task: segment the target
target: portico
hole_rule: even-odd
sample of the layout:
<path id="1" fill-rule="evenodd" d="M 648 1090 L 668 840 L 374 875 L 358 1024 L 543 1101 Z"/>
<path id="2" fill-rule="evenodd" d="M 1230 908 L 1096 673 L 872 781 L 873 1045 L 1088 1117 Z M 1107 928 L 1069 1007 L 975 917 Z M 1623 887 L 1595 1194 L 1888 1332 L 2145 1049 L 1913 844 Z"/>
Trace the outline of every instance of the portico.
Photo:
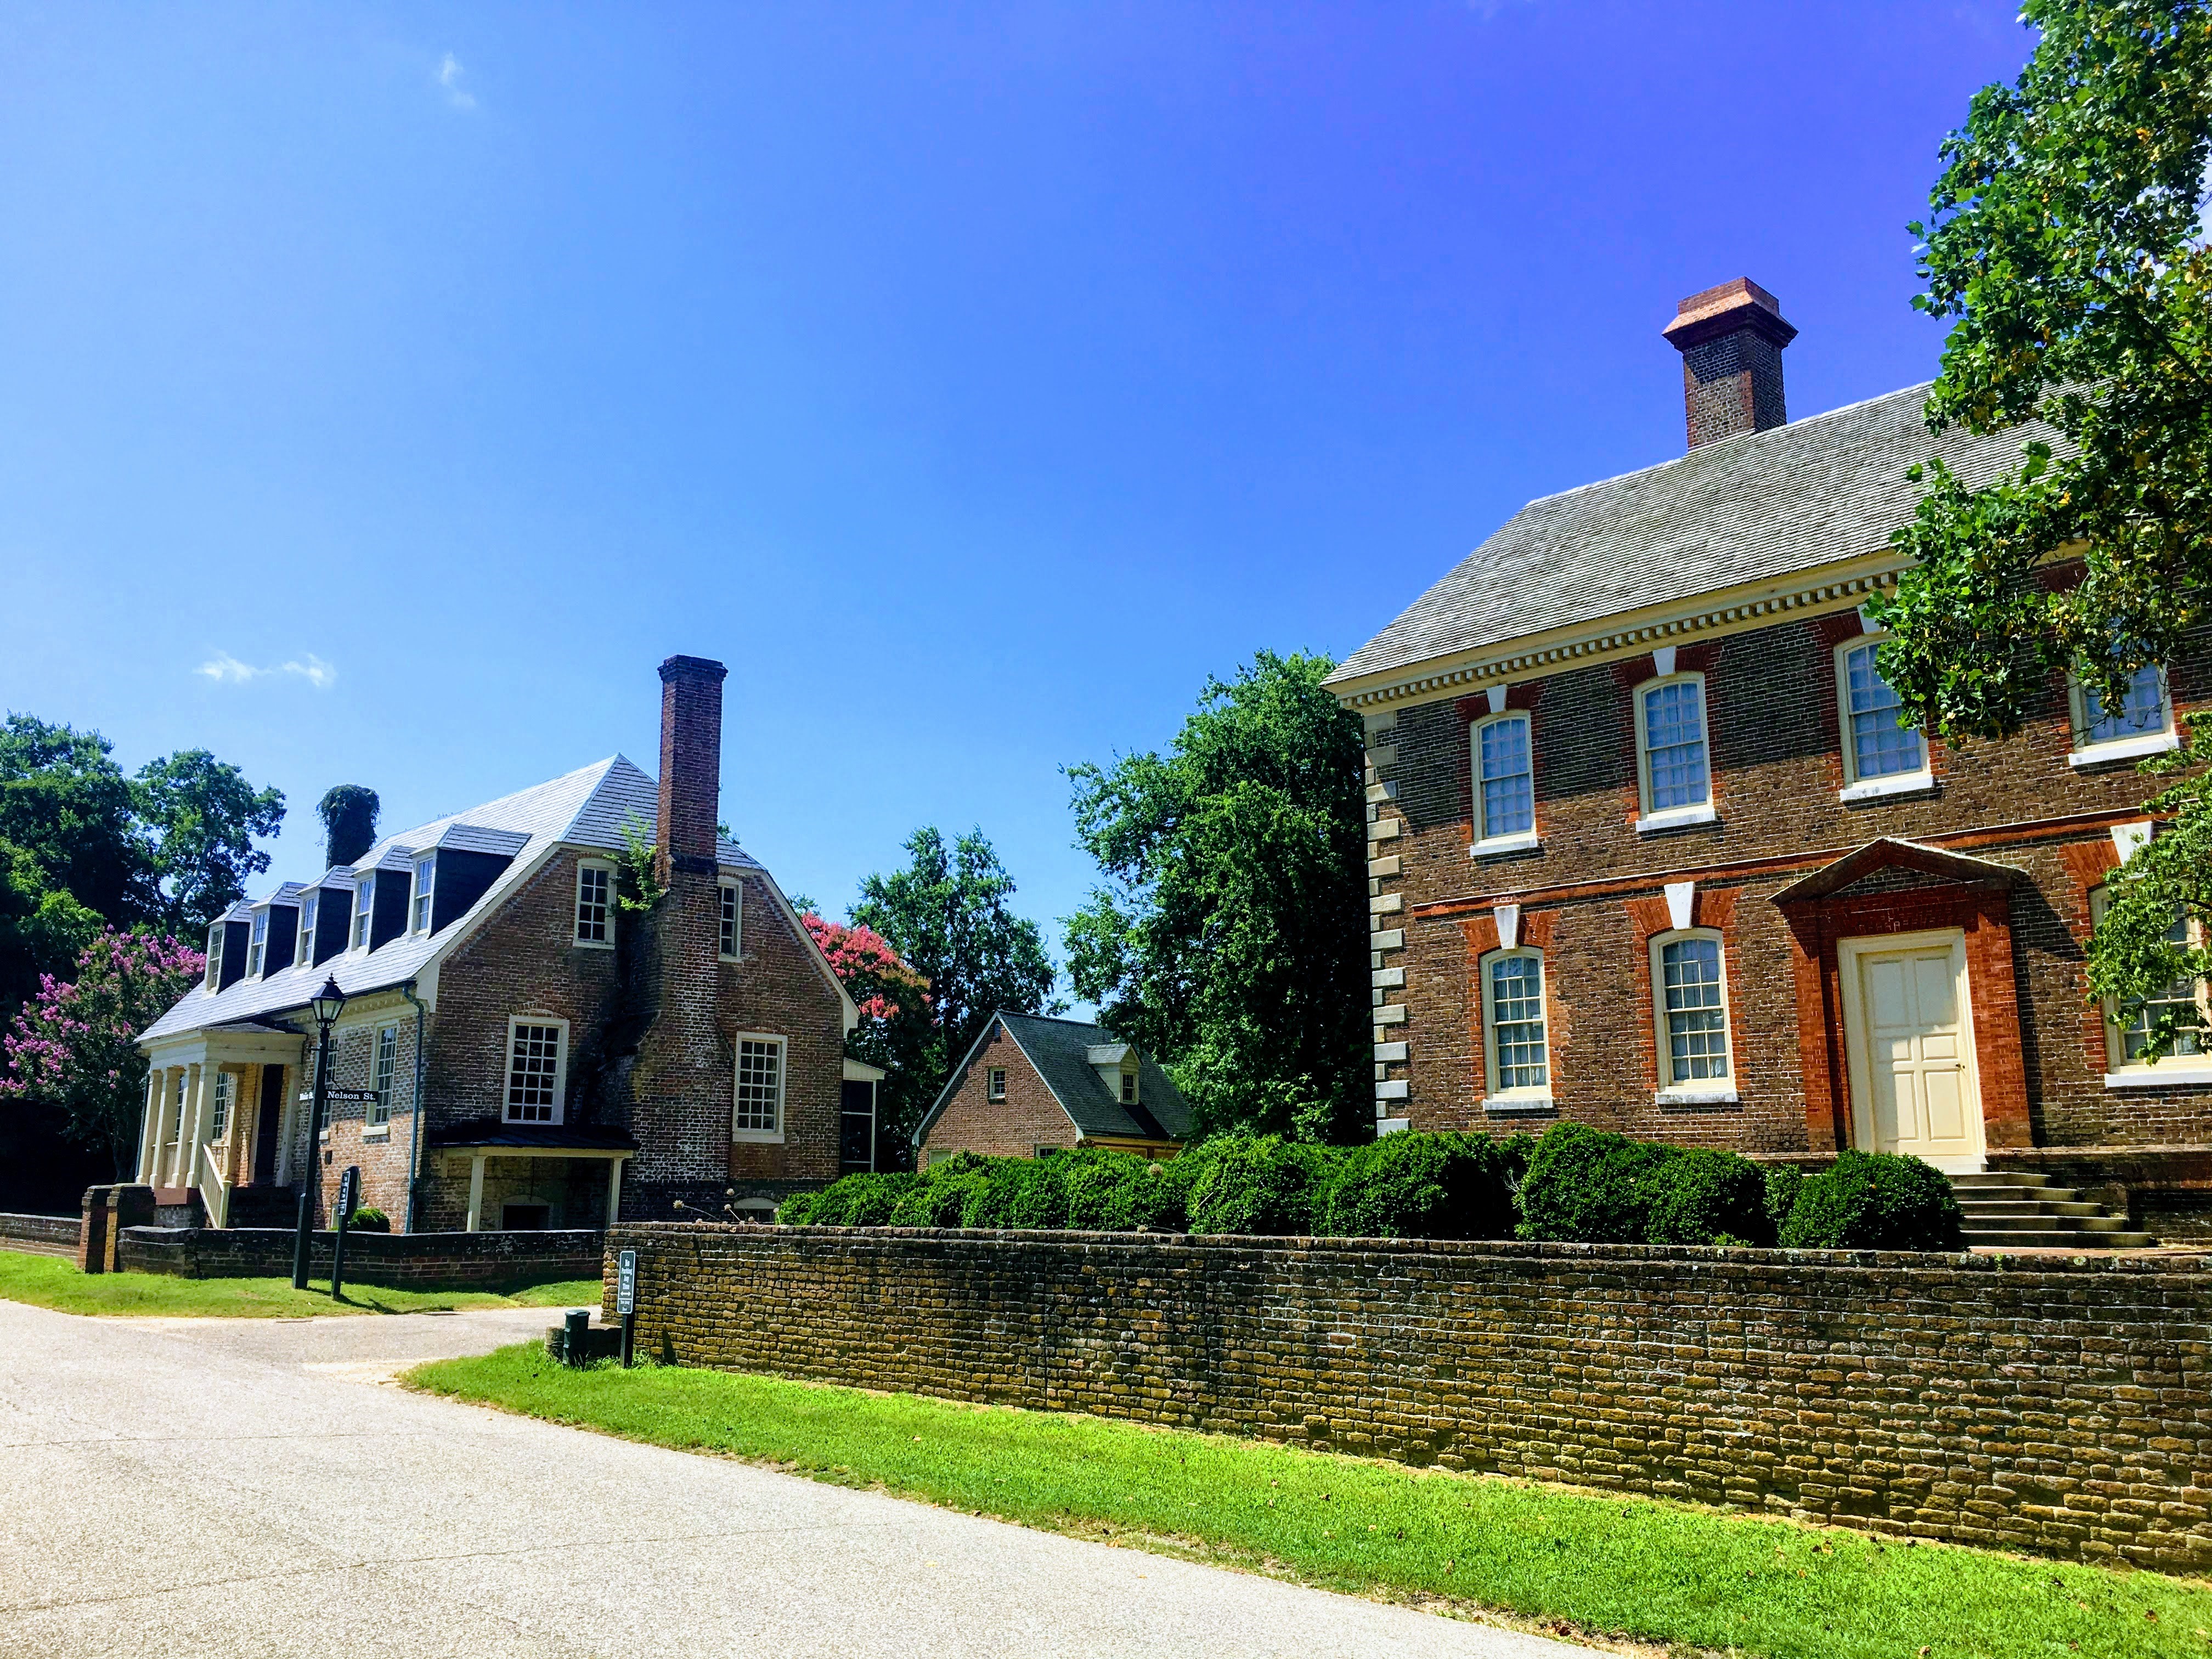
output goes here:
<path id="1" fill-rule="evenodd" d="M 301 1064 L 305 1041 L 298 1032 L 276 1023 L 246 1022 L 186 1033 L 152 1047 L 136 1179 L 155 1189 L 157 1203 L 183 1206 L 197 1188 L 210 1225 L 225 1226 L 234 1188 L 251 1181 L 281 1183 L 289 1175 L 290 1125 L 282 1120 L 264 1128 L 262 1118 L 273 1111 L 286 1119 L 284 1077 Z M 260 1167 L 256 1152 L 274 1158 L 275 1169 Z"/>

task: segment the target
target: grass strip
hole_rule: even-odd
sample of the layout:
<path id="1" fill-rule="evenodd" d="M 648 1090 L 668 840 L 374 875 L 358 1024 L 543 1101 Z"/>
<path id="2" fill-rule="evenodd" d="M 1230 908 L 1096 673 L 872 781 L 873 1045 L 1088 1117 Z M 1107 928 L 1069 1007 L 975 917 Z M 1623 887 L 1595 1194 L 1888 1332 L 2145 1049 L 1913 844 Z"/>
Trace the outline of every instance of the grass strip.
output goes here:
<path id="1" fill-rule="evenodd" d="M 523 1306 L 598 1306 L 602 1294 L 599 1280 L 560 1281 L 517 1288 L 510 1293 L 464 1290 L 416 1290 L 349 1284 L 342 1297 L 333 1302 L 326 1277 L 304 1291 L 293 1289 L 289 1278 L 188 1279 L 163 1274 L 126 1273 L 85 1274 L 71 1261 L 58 1257 L 0 1249 L 0 1297 L 69 1313 L 119 1316 L 297 1317 L 306 1316 L 390 1314 Z"/>
<path id="2" fill-rule="evenodd" d="M 1358 1594 L 1467 1601 L 1591 1632 L 1778 1659 L 2038 1659 L 2079 1653 L 2114 1659 L 2212 1653 L 2212 1587 L 2158 1575 L 2045 1562 L 1492 1477 L 1471 1476 L 1076 1415 L 978 1407 L 763 1376 L 653 1366 L 563 1369 L 533 1345 L 418 1367 L 403 1379 L 412 1388 L 678 1449 L 718 1454 L 1060 1532 L 1182 1553 Z"/>

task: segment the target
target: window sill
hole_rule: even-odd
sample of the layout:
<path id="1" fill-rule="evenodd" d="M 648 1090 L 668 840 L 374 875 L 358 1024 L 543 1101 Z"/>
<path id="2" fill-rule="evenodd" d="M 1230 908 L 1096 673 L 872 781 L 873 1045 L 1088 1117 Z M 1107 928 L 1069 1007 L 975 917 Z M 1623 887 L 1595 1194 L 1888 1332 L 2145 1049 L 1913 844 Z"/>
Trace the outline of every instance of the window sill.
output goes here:
<path id="1" fill-rule="evenodd" d="M 586 950 L 606 950 L 611 951 L 615 948 L 613 940 L 592 940 L 576 939 L 573 941 L 574 948 Z"/>
<path id="2" fill-rule="evenodd" d="M 2182 1086 L 2212 1087 L 2212 1066 L 2184 1066 L 2166 1063 L 2153 1066 L 2133 1067 L 2117 1073 L 2107 1073 L 2104 1078 L 2104 1086 L 2110 1091 Z"/>
<path id="3" fill-rule="evenodd" d="M 1655 1105 L 1660 1109 L 1699 1109 L 1735 1105 L 1741 1103 L 1740 1093 L 1732 1088 L 1708 1089 L 1687 1088 L 1671 1088 L 1657 1091 L 1654 1096 Z"/>
<path id="4" fill-rule="evenodd" d="M 1938 787 L 1930 773 L 1922 771 L 1910 774 L 1894 775 L 1863 780 L 1848 786 L 1839 792 L 1838 799 L 1846 804 L 1890 798 L 1934 793 Z"/>
<path id="5" fill-rule="evenodd" d="M 2178 750 L 2182 745 L 2177 732 L 2166 732 L 2096 744 L 2075 750 L 2069 756 L 2069 766 L 2079 769 L 2130 760 Z"/>
<path id="6" fill-rule="evenodd" d="M 1490 837 L 1474 842 L 1468 848 L 1470 858 L 1478 860 L 1510 853 L 1541 850 L 1541 841 L 1534 830 L 1515 835 Z"/>
<path id="7" fill-rule="evenodd" d="M 718 955 L 718 961 L 723 963 L 733 965 L 740 964 L 745 959 L 740 955 L 722 953 Z"/>
<path id="8" fill-rule="evenodd" d="M 1640 835 L 1719 822 L 1715 807 L 1709 802 L 1698 805 L 1678 808 L 1650 813 L 1636 820 L 1634 826 L 1636 832 Z"/>
<path id="9" fill-rule="evenodd" d="M 360 1139 L 365 1143 L 389 1142 L 391 1133 L 389 1125 L 364 1129 Z"/>
<path id="10" fill-rule="evenodd" d="M 733 1144 L 783 1145 L 786 1138 L 782 1131 L 743 1130 L 733 1130 L 732 1137 Z"/>
<path id="11" fill-rule="evenodd" d="M 1556 1111 L 1555 1103 L 1550 1096 L 1506 1096 L 1485 1098 L 1482 1109 L 1488 1115 L 1533 1115 L 1551 1114 Z"/>

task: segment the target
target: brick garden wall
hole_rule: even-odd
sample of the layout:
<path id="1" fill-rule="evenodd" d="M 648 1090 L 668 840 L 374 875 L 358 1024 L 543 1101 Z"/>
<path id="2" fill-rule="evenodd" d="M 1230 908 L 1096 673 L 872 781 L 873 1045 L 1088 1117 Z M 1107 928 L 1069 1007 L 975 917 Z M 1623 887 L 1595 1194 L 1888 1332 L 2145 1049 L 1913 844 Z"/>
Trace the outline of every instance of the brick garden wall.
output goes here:
<path id="1" fill-rule="evenodd" d="M 0 1240 L 42 1246 L 74 1248 L 78 1243 L 81 1224 L 80 1218 L 0 1212 Z"/>
<path id="2" fill-rule="evenodd" d="M 529 1232 L 380 1234 L 349 1232 L 347 1243 L 346 1280 L 386 1286 L 448 1289 L 491 1289 L 556 1279 L 592 1278 L 601 1271 L 603 1234 L 592 1230 Z M 283 1229 L 180 1229 L 130 1227 L 121 1232 L 117 1266 L 121 1270 L 200 1278 L 289 1276 L 296 1235 Z M 311 1236 L 311 1275 L 328 1279 L 336 1234 L 321 1231 Z"/>
<path id="3" fill-rule="evenodd" d="M 607 1246 L 640 1250 L 639 1340 L 645 1352 L 668 1342 L 680 1363 L 1266 1437 L 1355 1453 L 1727 1505 L 1889 1533 L 2200 1572 L 2212 1567 L 2212 1273 L 2172 1258 L 2046 1260 L 1471 1243 L 1160 1238 L 1103 1235 L 647 1225 L 612 1229 Z"/>

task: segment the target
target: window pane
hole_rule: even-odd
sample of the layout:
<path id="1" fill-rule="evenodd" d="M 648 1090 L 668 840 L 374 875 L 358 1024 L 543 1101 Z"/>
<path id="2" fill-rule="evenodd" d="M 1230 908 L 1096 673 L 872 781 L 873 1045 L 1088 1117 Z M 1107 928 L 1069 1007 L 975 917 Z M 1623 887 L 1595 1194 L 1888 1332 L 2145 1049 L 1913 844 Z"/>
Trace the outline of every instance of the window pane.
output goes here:
<path id="1" fill-rule="evenodd" d="M 1644 695 L 1644 720 L 1651 808 L 1654 811 L 1704 804 L 1710 799 L 1699 687 L 1696 682 L 1680 681 L 1657 687 Z"/>
<path id="2" fill-rule="evenodd" d="M 369 939 L 373 921 L 374 890 L 374 878 L 373 874 L 363 878 L 356 890 L 353 942 L 356 947 L 367 945 Z"/>
<path id="3" fill-rule="evenodd" d="M 1498 1091 L 1546 1087 L 1548 1077 L 1544 1024 L 1540 962 L 1532 956 L 1500 957 L 1492 963 L 1490 984 Z"/>
<path id="4" fill-rule="evenodd" d="M 732 884 L 725 884 L 720 890 L 720 953 L 727 957 L 738 955 L 739 890 Z"/>
<path id="5" fill-rule="evenodd" d="M 2130 1061 L 2143 1059 L 2148 1049 L 2152 1029 L 2157 1021 L 2169 1012 L 2178 1015 L 2180 1024 L 2169 1054 L 2173 1056 L 2195 1056 L 2212 1052 L 2197 984 L 2184 979 L 2168 987 L 2161 995 L 2148 1000 L 2123 1031 L 2124 1054 Z M 2171 942 L 2185 948 L 2189 942 L 2186 914 L 2178 915 L 2166 936 Z"/>
<path id="6" fill-rule="evenodd" d="M 1925 767 L 1921 733 L 1899 724 L 1899 697 L 1877 672 L 1875 645 L 1867 644 L 1850 650 L 1845 656 L 1848 702 L 1848 721 L 1856 778 L 1866 779 L 1918 772 Z"/>
<path id="7" fill-rule="evenodd" d="M 213 1104 L 209 1133 L 211 1140 L 221 1140 L 224 1136 L 228 1127 L 235 1082 L 232 1073 L 218 1072 L 215 1079 Z"/>
<path id="8" fill-rule="evenodd" d="M 777 1042 L 746 1039 L 738 1043 L 734 1126 L 738 1129 L 773 1132 L 779 1127 L 780 1117 L 781 1045 Z"/>
<path id="9" fill-rule="evenodd" d="M 586 866 L 579 869 L 578 906 L 575 938 L 580 942 L 605 943 L 611 939 L 611 872 L 603 866 Z"/>
<path id="10" fill-rule="evenodd" d="M 1668 944 L 1662 948 L 1662 994 L 1668 1045 L 1668 1082 L 1674 1084 L 1728 1077 L 1729 1071 L 1718 941 L 1692 938 Z"/>
<path id="11" fill-rule="evenodd" d="M 555 1096 L 560 1054 L 561 1031 L 558 1026 L 520 1024 L 514 1026 L 506 1112 L 509 1121 L 552 1122 L 556 1106 Z"/>
<path id="12" fill-rule="evenodd" d="M 2164 698 L 2156 665 L 2148 664 L 2131 676 L 2124 701 L 2117 706 L 2106 703 L 2094 690 L 2085 688 L 2084 695 L 2090 709 L 2090 726 L 2087 738 L 2090 743 L 2113 741 L 2166 730 Z"/>
<path id="13" fill-rule="evenodd" d="M 1480 817 L 1480 835 L 1484 837 L 1525 833 L 1533 828 L 1533 785 L 1528 720 L 1525 717 L 1492 721 L 1479 729 Z"/>
<path id="14" fill-rule="evenodd" d="M 377 1091 L 378 1099 L 369 1106 L 367 1115 L 367 1121 L 373 1126 L 388 1123 L 391 1113 L 392 1095 L 396 1068 L 397 1027 L 386 1027 L 380 1030 L 377 1036 L 371 1087 Z"/>

